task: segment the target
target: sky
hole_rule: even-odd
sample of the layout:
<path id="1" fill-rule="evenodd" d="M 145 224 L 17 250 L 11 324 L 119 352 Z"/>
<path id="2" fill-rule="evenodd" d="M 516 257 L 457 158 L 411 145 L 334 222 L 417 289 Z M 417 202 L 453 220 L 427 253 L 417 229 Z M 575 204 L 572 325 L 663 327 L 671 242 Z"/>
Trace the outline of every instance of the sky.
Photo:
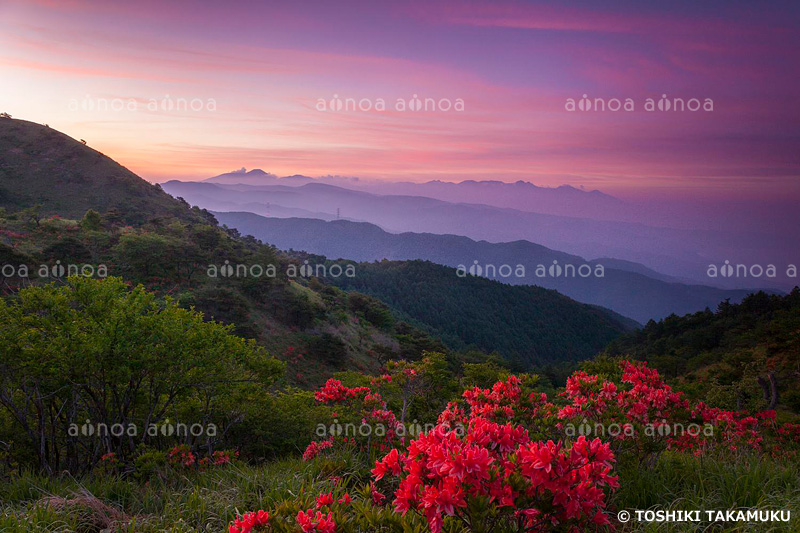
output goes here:
<path id="1" fill-rule="evenodd" d="M 796 2 L 524 2 L 520 1 L 458 2 L 433 0 L 393 2 L 284 1 L 194 2 L 47 0 L 0 0 L 0 111 L 53 127 L 89 144 L 150 181 L 197 180 L 242 167 L 262 169 L 280 175 L 335 175 L 409 181 L 481 179 L 526 180 L 546 187 L 567 184 L 633 198 L 800 199 L 800 5 Z M 612 108 L 618 100 L 621 110 L 597 109 L 598 98 Z M 683 101 L 684 110 L 674 110 L 675 98 Z"/>

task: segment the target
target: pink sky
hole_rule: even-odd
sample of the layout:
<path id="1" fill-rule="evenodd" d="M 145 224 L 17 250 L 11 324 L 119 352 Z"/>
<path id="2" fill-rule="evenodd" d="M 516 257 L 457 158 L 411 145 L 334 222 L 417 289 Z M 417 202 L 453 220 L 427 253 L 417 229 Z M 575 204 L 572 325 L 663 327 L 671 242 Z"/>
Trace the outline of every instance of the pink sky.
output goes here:
<path id="1" fill-rule="evenodd" d="M 88 143 L 151 181 L 201 179 L 240 167 L 261 168 L 277 174 L 340 175 L 403 180 L 522 179 L 550 187 L 567 183 L 623 196 L 674 195 L 783 198 L 800 193 L 800 35 L 798 7 L 793 3 L 677 2 L 668 7 L 651 7 L 635 1 L 612 4 L 589 2 L 235 2 L 117 2 L 0 0 L 0 107 L 16 117 L 48 124 Z M 632 98 L 634 112 L 565 111 L 567 98 L 580 99 L 584 93 L 592 98 Z M 713 100 L 714 111 L 646 112 L 645 100 L 662 96 Z M 464 101 L 463 111 L 396 111 L 396 101 L 414 97 Z M 335 97 L 386 101 L 386 111 L 319 111 L 319 98 L 328 102 Z M 194 102 L 196 110 L 164 110 L 161 103 Z"/>

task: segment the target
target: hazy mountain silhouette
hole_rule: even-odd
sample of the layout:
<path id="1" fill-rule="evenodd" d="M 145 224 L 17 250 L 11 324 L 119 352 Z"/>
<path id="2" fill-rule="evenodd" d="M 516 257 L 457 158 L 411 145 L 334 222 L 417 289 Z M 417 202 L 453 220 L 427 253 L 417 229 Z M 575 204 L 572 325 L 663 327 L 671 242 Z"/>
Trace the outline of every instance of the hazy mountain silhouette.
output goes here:
<path id="1" fill-rule="evenodd" d="M 391 232 L 405 231 L 461 234 L 480 241 L 503 242 L 523 239 L 588 258 L 606 257 L 640 264 L 677 280 L 732 289 L 759 287 L 786 291 L 797 284 L 797 276 L 790 274 L 791 266 L 800 262 L 795 250 L 784 244 L 800 237 L 800 213 L 790 201 L 732 201 L 721 198 L 689 199 L 669 198 L 632 201 L 624 201 L 599 191 L 586 191 L 569 186 L 539 187 L 529 182 L 467 181 L 456 183 L 433 181 L 421 183 L 380 181 L 338 176 L 290 176 L 281 178 L 258 169 L 250 172 L 242 170 L 207 179 L 205 185 L 214 185 L 246 194 L 232 200 L 238 207 L 206 200 L 205 207 L 221 210 L 245 210 L 271 216 L 301 216 L 330 220 L 338 218 L 371 222 Z M 726 260 L 733 264 L 776 266 L 776 276 L 711 276 L 707 274 L 710 265 L 721 266 Z M 174 182 L 170 184 L 175 194 L 193 194 Z M 289 199 L 277 195 L 278 190 L 294 192 Z M 216 201 L 227 198 L 216 190 L 212 195 Z M 270 204 L 271 210 L 257 204 L 265 202 Z"/>
<path id="2" fill-rule="evenodd" d="M 567 216 L 581 216 L 591 218 L 612 218 L 621 211 L 630 207 L 623 201 L 597 190 L 587 191 L 567 185 L 556 187 L 541 187 L 527 181 L 509 183 L 492 180 L 449 182 L 434 180 L 420 183 L 354 179 L 336 176 L 326 176 L 315 178 L 299 175 L 280 177 L 257 168 L 249 171 L 242 169 L 212 177 L 202 181 L 215 184 L 260 186 L 267 185 L 283 185 L 298 186 L 310 183 L 321 183 L 381 195 L 414 196 L 427 197 L 453 203 L 483 204 L 545 214 L 555 214 Z"/>
<path id="3" fill-rule="evenodd" d="M 251 213 L 214 213 L 221 222 L 284 249 L 303 250 L 332 257 L 361 261 L 422 259 L 453 267 L 463 266 L 467 272 L 477 264 L 485 276 L 489 266 L 494 267 L 492 279 L 515 285 L 528 284 L 554 289 L 579 301 L 606 307 L 642 323 L 674 314 L 683 314 L 714 307 L 723 300 L 739 301 L 751 291 L 743 290 L 725 290 L 707 286 L 685 284 L 634 263 L 612 260 L 604 261 L 587 261 L 578 256 L 557 251 L 526 241 L 495 243 L 473 240 L 463 236 L 411 233 L 391 234 L 372 224 L 340 220 L 331 222 L 311 219 L 286 219 L 262 217 Z M 574 267 L 576 273 L 569 277 L 566 271 L 550 270 L 553 265 Z M 603 265 L 602 278 L 595 275 L 601 273 L 597 265 Z M 593 274 L 583 278 L 588 269 Z M 499 270 L 504 265 L 510 267 Z"/>
<path id="4" fill-rule="evenodd" d="M 261 169 L 254 169 L 247 171 L 244 167 L 239 170 L 233 171 L 209 178 L 202 181 L 210 183 L 234 185 L 239 184 L 260 186 L 258 185 L 278 185 L 297 186 L 308 183 L 312 183 L 316 181 L 314 178 L 300 175 L 295 175 L 283 177 L 279 177 L 274 174 L 266 172 Z"/>
<path id="5" fill-rule="evenodd" d="M 223 184 L 171 181 L 163 184 L 165 191 L 208 209 L 219 211 L 245 210 L 263 215 L 280 216 L 269 211 L 277 206 L 326 214 L 315 218 L 329 219 L 332 214 L 340 218 L 370 222 L 388 231 L 463 235 L 473 239 L 494 242 L 525 240 L 586 258 L 609 257 L 639 263 L 670 276 L 705 282 L 708 260 L 701 256 L 720 238 L 717 233 L 706 231 L 652 227 L 641 224 L 541 214 L 477 204 L 457 204 L 420 196 L 379 195 L 316 182 L 299 186 Z"/>

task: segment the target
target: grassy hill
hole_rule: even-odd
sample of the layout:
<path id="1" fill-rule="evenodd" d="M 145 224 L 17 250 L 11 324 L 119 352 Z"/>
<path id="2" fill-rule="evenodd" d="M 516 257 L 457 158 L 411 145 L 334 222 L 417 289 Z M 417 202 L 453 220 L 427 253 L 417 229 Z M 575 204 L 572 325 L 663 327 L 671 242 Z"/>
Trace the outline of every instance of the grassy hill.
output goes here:
<path id="1" fill-rule="evenodd" d="M 310 386 L 319 383 L 332 373 L 343 368 L 377 371 L 386 358 L 442 345 L 415 328 L 394 322 L 387 307 L 373 298 L 355 295 L 291 274 L 299 265 L 298 261 L 252 239 L 235 238 L 212 224 L 186 223 L 176 219 L 166 223 L 150 222 L 133 228 L 100 216 L 99 227 L 91 227 L 88 221 L 49 216 L 37 224 L 16 213 L 0 214 L 0 264 L 8 265 L 0 275 L 0 294 L 13 298 L 19 288 L 51 282 L 63 285 L 67 275 L 78 273 L 99 278 L 116 276 L 134 284 L 140 284 L 163 297 L 173 297 L 184 307 L 194 307 L 210 319 L 233 325 L 236 334 L 255 340 L 272 354 L 292 364 L 287 375 L 291 383 Z M 227 265 L 246 266 L 248 276 L 224 276 L 218 272 Z M 249 275 L 254 264 L 266 272 L 262 275 Z M 411 348 L 401 340 L 415 339 Z"/>
<path id="2" fill-rule="evenodd" d="M 334 372 L 345 368 L 376 372 L 388 357 L 400 357 L 442 347 L 442 343 L 409 325 L 395 322 L 386 306 L 373 298 L 355 295 L 293 275 L 300 261 L 260 242 L 219 227 L 213 215 L 175 199 L 98 152 L 46 126 L 20 120 L 0 119 L 0 266 L 0 295 L 12 298 L 21 287 L 52 282 L 63 284 L 70 273 L 89 273 L 95 277 L 117 276 L 203 312 L 207 318 L 233 325 L 235 333 L 255 340 L 272 354 L 290 363 L 287 378 L 297 386 L 317 385 Z M 248 275 L 225 277 L 218 273 L 227 264 L 247 267 Z M 263 275 L 250 275 L 250 266 L 264 269 Z"/>
<path id="3" fill-rule="evenodd" d="M 0 117 L 0 207 L 13 210 L 41 205 L 41 215 L 57 215 L 70 218 L 80 218 L 89 208 L 104 212 L 115 209 L 123 221 L 130 223 L 142 223 L 157 217 L 176 217 L 186 221 L 198 217 L 187 205 L 165 193 L 160 187 L 147 182 L 101 153 L 66 135 L 46 126 L 22 120 Z"/>

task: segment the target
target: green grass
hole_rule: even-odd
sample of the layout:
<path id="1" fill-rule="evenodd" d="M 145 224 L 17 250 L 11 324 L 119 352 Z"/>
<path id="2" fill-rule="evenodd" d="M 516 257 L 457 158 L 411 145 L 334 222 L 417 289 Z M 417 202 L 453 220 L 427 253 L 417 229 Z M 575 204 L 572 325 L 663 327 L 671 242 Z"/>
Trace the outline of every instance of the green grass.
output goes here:
<path id="1" fill-rule="evenodd" d="M 649 470 L 627 467 L 620 468 L 621 487 L 612 500 L 615 509 L 640 510 L 717 510 L 740 509 L 790 510 L 792 515 L 790 524 L 783 523 L 711 525 L 707 522 L 698 527 L 697 523 L 671 524 L 630 524 L 625 531 L 663 531 L 667 532 L 694 531 L 800 531 L 800 465 L 791 461 L 784 462 L 747 455 L 712 458 L 701 458 L 679 453 L 668 453 L 663 455 L 653 469 Z"/>
<path id="2" fill-rule="evenodd" d="M 260 509 L 269 509 L 279 502 L 287 500 L 310 506 L 319 492 L 333 490 L 332 475 L 342 476 L 346 485 L 364 476 L 366 464 L 341 454 L 337 459 L 307 463 L 297 459 L 281 460 L 257 467 L 238 465 L 180 477 L 166 483 L 155 480 L 140 482 L 113 477 L 93 477 L 78 481 L 72 478 L 50 478 L 28 473 L 0 482 L 0 532 L 48 531 L 61 532 L 102 531 L 91 523 L 93 517 L 85 508 L 76 510 L 55 510 L 42 503 L 49 497 L 70 498 L 81 494 L 94 496 L 108 506 L 134 518 L 132 525 L 121 531 L 154 532 L 214 532 L 227 531 L 227 526 L 239 513 Z"/>
<path id="3" fill-rule="evenodd" d="M 102 532 L 95 523 L 97 511 L 85 508 L 63 509 L 50 508 L 42 503 L 48 497 L 72 498 L 77 494 L 90 494 L 112 509 L 134 518 L 130 525 L 116 531 L 196 533 L 227 531 L 227 526 L 239 512 L 260 509 L 270 510 L 284 500 L 312 508 L 315 495 L 334 489 L 332 476 L 342 476 L 344 485 L 351 491 L 367 479 L 367 461 L 341 452 L 333 458 L 306 463 L 298 459 L 283 459 L 261 466 L 240 465 L 176 477 L 168 482 L 153 480 L 144 483 L 115 477 L 91 477 L 79 481 L 68 477 L 50 478 L 28 473 L 0 482 L 0 531 L 13 533 L 35 531 L 60 532 Z M 792 462 L 750 457 L 697 458 L 689 455 L 669 453 L 663 456 L 651 470 L 620 467 L 622 487 L 610 500 L 611 515 L 622 509 L 717 510 L 748 508 L 792 511 L 791 523 L 710 525 L 704 524 L 642 524 L 631 522 L 618 529 L 625 532 L 754 531 L 800 531 L 800 466 Z"/>

